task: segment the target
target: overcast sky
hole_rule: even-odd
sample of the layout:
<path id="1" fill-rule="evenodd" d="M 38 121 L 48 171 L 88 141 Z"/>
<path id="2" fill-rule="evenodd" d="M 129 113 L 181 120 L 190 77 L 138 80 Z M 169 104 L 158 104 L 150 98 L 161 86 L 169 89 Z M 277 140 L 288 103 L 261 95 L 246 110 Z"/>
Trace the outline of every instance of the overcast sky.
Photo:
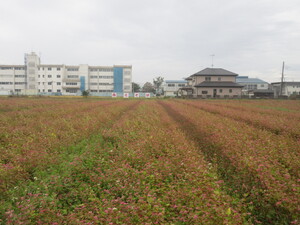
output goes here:
<path id="1" fill-rule="evenodd" d="M 128 64 L 133 66 L 133 81 L 143 84 L 158 76 L 162 76 L 166 79 L 181 79 L 201 70 L 207 67 L 211 67 L 212 59 L 210 55 L 214 54 L 214 67 L 223 68 L 241 75 L 260 78 L 270 82 L 280 81 L 282 62 L 286 61 L 286 81 L 300 80 L 300 0 L 164 0 L 42 0 L 0 0 L 0 64 L 23 64 L 23 54 L 33 51 L 41 55 L 42 64 L 60 64 L 75 65 L 79 64 L 100 65 Z"/>

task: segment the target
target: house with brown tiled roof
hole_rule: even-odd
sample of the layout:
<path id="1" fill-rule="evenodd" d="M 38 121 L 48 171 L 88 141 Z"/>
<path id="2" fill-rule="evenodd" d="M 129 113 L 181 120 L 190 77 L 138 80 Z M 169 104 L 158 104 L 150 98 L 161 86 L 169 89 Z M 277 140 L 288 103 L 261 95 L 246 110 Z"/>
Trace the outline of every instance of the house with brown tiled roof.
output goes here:
<path id="1" fill-rule="evenodd" d="M 191 97 L 198 98 L 237 98 L 241 97 L 242 89 L 243 85 L 236 83 L 236 78 L 238 74 L 225 70 L 221 68 L 207 68 L 200 71 L 186 78 L 188 85 L 184 88 L 184 92 Z"/>

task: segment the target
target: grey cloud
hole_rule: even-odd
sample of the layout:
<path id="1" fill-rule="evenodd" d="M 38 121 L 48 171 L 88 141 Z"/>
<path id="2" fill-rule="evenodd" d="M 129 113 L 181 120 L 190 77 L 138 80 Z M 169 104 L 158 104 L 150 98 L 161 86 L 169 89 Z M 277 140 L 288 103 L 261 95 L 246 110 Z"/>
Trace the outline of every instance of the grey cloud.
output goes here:
<path id="1" fill-rule="evenodd" d="M 20 1 L 12 0 L 6 2 L 0 10 L 0 23 L 2 30 L 0 37 L 3 46 L 0 55 L 0 63 L 22 63 L 23 53 L 33 50 L 37 52 L 42 52 L 42 60 L 46 63 L 64 63 L 71 64 L 88 63 L 92 65 L 133 64 L 133 77 L 135 81 L 142 82 L 151 81 L 154 76 L 163 75 L 167 79 L 180 79 L 212 64 L 210 54 L 215 53 L 215 65 L 243 75 L 258 76 L 269 81 L 277 81 L 283 59 L 292 65 L 299 65 L 300 51 L 300 7 L 297 0 L 276 1 L 272 0 L 230 0 L 226 1 L 216 0 L 190 0 L 186 1 L 172 0 L 162 0 L 142 1 L 138 0 L 84 1 L 57 0 L 49 1 Z M 299 74 L 300 70 L 297 66 L 290 72 L 293 79 L 300 79 Z"/>

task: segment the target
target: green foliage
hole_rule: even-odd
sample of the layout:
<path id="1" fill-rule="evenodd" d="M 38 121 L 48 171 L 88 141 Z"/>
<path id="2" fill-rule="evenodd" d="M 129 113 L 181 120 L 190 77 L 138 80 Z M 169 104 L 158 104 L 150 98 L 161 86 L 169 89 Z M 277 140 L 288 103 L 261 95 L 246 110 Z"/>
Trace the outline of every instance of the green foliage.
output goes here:
<path id="1" fill-rule="evenodd" d="M 90 91 L 85 90 L 83 91 L 82 92 L 82 96 L 84 97 L 88 97 L 90 93 L 88 92 Z"/>

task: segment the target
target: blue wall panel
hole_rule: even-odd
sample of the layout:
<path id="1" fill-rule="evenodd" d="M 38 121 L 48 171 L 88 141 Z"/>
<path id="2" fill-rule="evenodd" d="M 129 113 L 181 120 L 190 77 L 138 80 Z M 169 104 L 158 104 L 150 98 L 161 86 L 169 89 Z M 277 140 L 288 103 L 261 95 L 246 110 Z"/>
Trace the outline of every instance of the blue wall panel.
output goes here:
<path id="1" fill-rule="evenodd" d="M 85 78 L 86 77 L 82 76 L 80 78 L 80 88 L 81 92 L 85 91 Z"/>
<path id="2" fill-rule="evenodd" d="M 123 68 L 119 67 L 114 67 L 114 92 L 123 92 Z"/>

